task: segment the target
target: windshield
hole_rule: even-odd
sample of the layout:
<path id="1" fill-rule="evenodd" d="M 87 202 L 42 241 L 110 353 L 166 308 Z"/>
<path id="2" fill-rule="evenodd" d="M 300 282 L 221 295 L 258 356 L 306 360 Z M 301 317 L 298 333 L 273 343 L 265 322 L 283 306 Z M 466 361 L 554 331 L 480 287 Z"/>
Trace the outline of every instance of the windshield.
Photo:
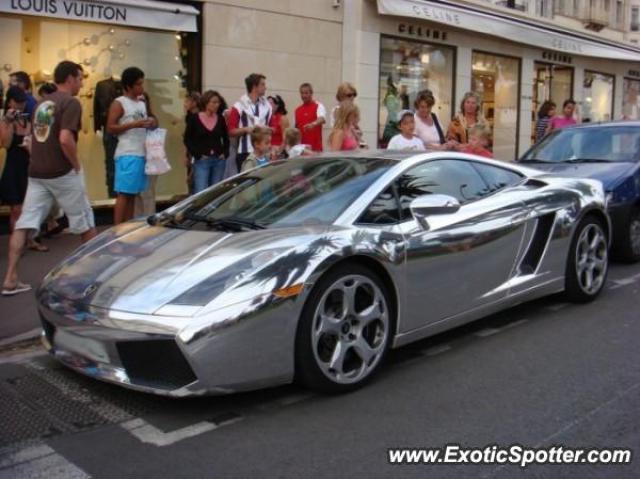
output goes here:
<path id="1" fill-rule="evenodd" d="M 315 158 L 301 157 L 273 163 L 222 182 L 178 204 L 155 217 L 155 222 L 176 227 L 220 228 L 240 231 L 247 228 L 251 229 L 308 224 L 330 224 L 378 178 L 397 162 L 387 159 L 343 158 Z"/>
<path id="2" fill-rule="evenodd" d="M 558 130 L 546 137 L 525 154 L 520 161 L 526 162 L 637 162 L 640 158 L 640 129 L 636 126 L 616 125 L 618 126 L 610 126 L 579 128 L 569 128 Z"/>

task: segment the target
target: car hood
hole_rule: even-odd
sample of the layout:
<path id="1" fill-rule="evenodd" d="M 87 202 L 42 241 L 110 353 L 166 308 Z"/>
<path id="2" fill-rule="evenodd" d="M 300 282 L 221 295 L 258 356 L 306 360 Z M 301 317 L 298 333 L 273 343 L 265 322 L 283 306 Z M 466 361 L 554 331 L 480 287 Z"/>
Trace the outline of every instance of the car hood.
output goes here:
<path id="1" fill-rule="evenodd" d="M 561 176 L 596 179 L 603 183 L 605 190 L 610 190 L 615 187 L 621 178 L 629 174 L 633 170 L 636 165 L 635 163 L 621 162 L 613 162 L 611 163 L 520 163 L 522 165 L 553 174 L 555 176 Z"/>
<path id="2" fill-rule="evenodd" d="M 308 243 L 332 230 L 341 228 L 323 225 L 288 228 L 277 228 L 235 233 L 175 229 L 138 222 L 132 222 L 108 230 L 74 253 L 45 277 L 38 294 L 41 301 L 52 303 L 61 301 L 72 302 L 75 308 L 83 305 L 141 314 L 153 314 L 161 307 L 208 279 L 217 279 L 225 272 L 221 287 L 209 293 L 220 293 L 232 284 L 234 279 L 240 280 L 253 269 L 297 246 Z"/>

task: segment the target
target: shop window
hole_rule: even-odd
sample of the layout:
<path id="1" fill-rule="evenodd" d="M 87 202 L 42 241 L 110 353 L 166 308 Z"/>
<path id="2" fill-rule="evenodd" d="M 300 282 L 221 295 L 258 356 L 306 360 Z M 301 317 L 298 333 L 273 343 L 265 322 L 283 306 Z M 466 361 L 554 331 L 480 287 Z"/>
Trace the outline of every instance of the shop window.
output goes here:
<path id="1" fill-rule="evenodd" d="M 640 31 L 640 7 L 635 6 L 631 8 L 631 18 L 630 29 L 633 33 L 634 32 Z"/>
<path id="2" fill-rule="evenodd" d="M 184 126 L 183 101 L 186 86 L 189 82 L 189 55 L 186 43 L 191 34 L 178 36 L 175 32 L 143 29 L 130 27 L 33 17 L 0 16 L 0 36 L 7 54 L 2 60 L 11 67 L 0 73 L 0 79 L 6 84 L 9 71 L 23 70 L 31 75 L 35 93 L 41 84 L 53 81 L 52 73 L 57 63 L 64 59 L 74 61 L 82 65 L 85 72 L 84 86 L 78 97 L 83 107 L 82 126 L 78 143 L 79 155 L 84 169 L 89 197 L 94 204 L 103 204 L 109 199 L 106 183 L 105 150 L 102 127 L 95 131 L 94 120 L 94 102 L 97 90 L 99 97 L 104 90 L 95 88 L 102 81 L 112 79 L 117 81 L 122 70 L 130 66 L 137 66 L 145 72 L 145 89 L 149 96 L 152 109 L 162 128 L 167 128 L 166 151 L 173 168 L 170 172 L 157 178 L 156 197 L 162 200 L 186 193 L 185 169 L 181 167 L 184 154 L 182 139 Z"/>
<path id="3" fill-rule="evenodd" d="M 532 114 L 532 126 L 531 130 L 532 134 L 531 143 L 535 143 L 535 126 L 537 119 L 538 112 L 543 103 L 548 100 L 554 102 L 557 106 L 556 113 L 560 113 L 562 105 L 565 100 L 573 98 L 573 76 L 574 72 L 572 67 L 562 65 L 534 62 L 534 74 Z"/>
<path id="4" fill-rule="evenodd" d="M 583 96 L 583 102 L 581 110 L 581 114 L 582 122 L 599 122 L 612 120 L 613 116 L 613 97 L 615 76 L 591 71 L 584 71 Z"/>
<path id="5" fill-rule="evenodd" d="M 632 120 L 640 119 L 640 80 L 625 78 L 623 85 L 623 119 Z"/>
<path id="6" fill-rule="evenodd" d="M 517 155 L 517 144 L 520 72 L 520 59 L 478 52 L 473 52 L 472 67 L 472 90 L 480 95 L 482 101 L 481 112 L 488 122 L 492 130 L 492 147 L 495 158 L 508 161 L 514 161 Z"/>
<path id="7" fill-rule="evenodd" d="M 403 109 L 414 109 L 414 101 L 418 92 L 425 89 L 430 89 L 436 100 L 433 110 L 438 116 L 445 131 L 454 112 L 452 106 L 453 87 L 454 49 L 447 46 L 415 42 L 383 36 L 381 40 L 379 89 L 379 147 L 385 147 L 391 137 L 399 132 L 397 128 L 397 115 Z"/>

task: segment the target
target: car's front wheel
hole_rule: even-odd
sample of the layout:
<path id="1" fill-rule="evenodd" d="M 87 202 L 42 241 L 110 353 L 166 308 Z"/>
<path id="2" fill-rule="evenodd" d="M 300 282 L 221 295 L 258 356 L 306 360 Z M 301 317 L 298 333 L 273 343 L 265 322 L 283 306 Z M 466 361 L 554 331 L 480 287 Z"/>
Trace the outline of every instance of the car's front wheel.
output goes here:
<path id="1" fill-rule="evenodd" d="M 608 240 L 602 222 L 593 216 L 588 216 L 579 223 L 571 243 L 565 276 L 565 292 L 568 299 L 575 302 L 587 302 L 595 299 L 604 287 L 608 271 Z"/>
<path id="2" fill-rule="evenodd" d="M 312 389 L 330 393 L 345 392 L 358 388 L 368 381 L 379 368 L 385 355 L 391 335 L 392 313 L 390 309 L 389 295 L 384 284 L 374 272 L 358 264 L 350 264 L 337 267 L 324 276 L 313 289 L 304 308 L 296 338 L 296 378 Z"/>

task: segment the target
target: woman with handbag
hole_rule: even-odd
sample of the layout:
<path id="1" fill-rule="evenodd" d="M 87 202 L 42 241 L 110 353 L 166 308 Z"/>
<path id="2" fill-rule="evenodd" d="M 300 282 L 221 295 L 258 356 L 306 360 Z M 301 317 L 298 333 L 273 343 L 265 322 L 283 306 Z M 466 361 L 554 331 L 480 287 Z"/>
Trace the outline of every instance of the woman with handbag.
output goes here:
<path id="1" fill-rule="evenodd" d="M 227 107 L 225 100 L 217 91 L 210 90 L 203 93 L 201 100 L 201 111 L 196 115 L 189 116 L 184 136 L 184 143 L 190 155 L 195 159 L 193 167 L 194 177 L 194 193 L 200 192 L 223 179 L 225 171 L 226 159 L 229 154 L 229 137 L 226 123 L 223 114 Z"/>

